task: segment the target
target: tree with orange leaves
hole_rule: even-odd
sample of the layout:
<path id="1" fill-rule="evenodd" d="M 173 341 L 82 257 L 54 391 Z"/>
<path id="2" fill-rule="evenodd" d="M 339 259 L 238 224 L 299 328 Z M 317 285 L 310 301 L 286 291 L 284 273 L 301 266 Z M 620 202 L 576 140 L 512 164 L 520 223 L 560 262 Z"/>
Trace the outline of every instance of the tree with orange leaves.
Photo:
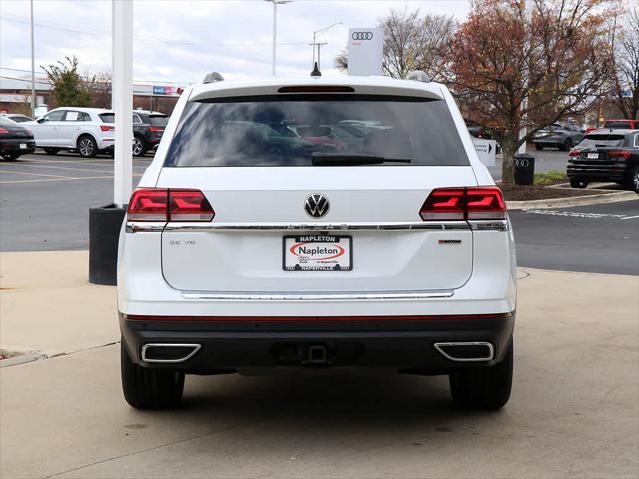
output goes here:
<path id="1" fill-rule="evenodd" d="M 449 54 L 451 65 L 449 84 L 471 119 L 493 128 L 503 150 L 502 182 L 510 184 L 514 183 L 514 156 L 521 144 L 532 139 L 537 131 L 557 121 L 565 115 L 585 109 L 597 98 L 610 75 L 611 53 L 609 38 L 609 21 L 617 4 L 610 0 L 528 0 L 528 6 L 521 0 L 474 0 L 469 18 L 460 27 L 450 45 Z M 527 134 L 520 138 L 521 128 L 527 128 Z"/>

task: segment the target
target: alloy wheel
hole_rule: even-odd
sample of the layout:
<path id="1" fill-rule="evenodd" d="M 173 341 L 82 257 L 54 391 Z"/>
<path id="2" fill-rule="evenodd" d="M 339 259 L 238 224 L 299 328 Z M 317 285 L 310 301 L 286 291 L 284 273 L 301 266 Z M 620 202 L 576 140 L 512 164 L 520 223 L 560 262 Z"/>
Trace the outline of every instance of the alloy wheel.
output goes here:
<path id="1" fill-rule="evenodd" d="M 79 149 L 82 156 L 90 156 L 93 152 L 94 148 L 93 143 L 89 138 L 84 138 L 80 141 L 79 145 Z"/>
<path id="2" fill-rule="evenodd" d="M 138 138 L 134 138 L 133 146 L 133 150 L 132 152 L 134 156 L 140 156 L 142 153 L 143 149 L 143 145 L 142 141 Z"/>

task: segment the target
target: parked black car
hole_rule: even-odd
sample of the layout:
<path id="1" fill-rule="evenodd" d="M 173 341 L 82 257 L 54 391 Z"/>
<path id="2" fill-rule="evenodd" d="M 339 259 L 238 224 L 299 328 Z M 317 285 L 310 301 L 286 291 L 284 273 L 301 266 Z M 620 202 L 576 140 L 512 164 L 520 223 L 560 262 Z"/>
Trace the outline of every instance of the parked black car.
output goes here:
<path id="1" fill-rule="evenodd" d="M 161 139 L 168 120 L 168 116 L 162 113 L 143 110 L 135 110 L 133 113 L 133 131 L 134 135 L 133 148 L 133 155 L 137 157 L 142 156 L 148 151 L 157 147 Z"/>
<path id="2" fill-rule="evenodd" d="M 14 160 L 24 154 L 35 152 L 35 142 L 32 132 L 27 128 L 21 126 L 12 120 L 0 116 L 0 156 L 5 160 Z"/>
<path id="3" fill-rule="evenodd" d="M 572 124 L 568 123 L 555 123 L 548 127 L 541 129 L 534 135 L 533 142 L 537 150 L 541 150 L 546 147 L 555 147 L 563 151 L 567 151 L 580 142 L 584 136 L 584 131 Z"/>
<path id="4" fill-rule="evenodd" d="M 569 177 L 571 186 L 575 188 L 584 188 L 592 181 L 613 181 L 628 187 L 639 193 L 639 130 L 596 130 L 587 135 L 579 145 L 570 152 L 570 156 L 567 166 L 567 176 Z"/>

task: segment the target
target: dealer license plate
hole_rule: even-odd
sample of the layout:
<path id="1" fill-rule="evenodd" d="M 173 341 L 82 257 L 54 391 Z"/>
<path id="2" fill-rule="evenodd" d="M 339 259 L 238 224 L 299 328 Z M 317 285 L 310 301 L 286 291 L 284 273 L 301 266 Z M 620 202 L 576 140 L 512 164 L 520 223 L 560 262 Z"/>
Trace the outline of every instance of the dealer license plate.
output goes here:
<path id="1" fill-rule="evenodd" d="M 27 144 L 25 143 L 20 143 L 19 148 L 22 149 L 27 149 Z"/>
<path id="2" fill-rule="evenodd" d="M 598 159 L 599 157 L 599 153 L 595 153 L 597 152 L 593 153 L 588 153 L 587 158 L 590 159 Z"/>
<path id="3" fill-rule="evenodd" d="M 283 269 L 287 271 L 352 271 L 352 236 L 314 235 L 283 236 Z"/>

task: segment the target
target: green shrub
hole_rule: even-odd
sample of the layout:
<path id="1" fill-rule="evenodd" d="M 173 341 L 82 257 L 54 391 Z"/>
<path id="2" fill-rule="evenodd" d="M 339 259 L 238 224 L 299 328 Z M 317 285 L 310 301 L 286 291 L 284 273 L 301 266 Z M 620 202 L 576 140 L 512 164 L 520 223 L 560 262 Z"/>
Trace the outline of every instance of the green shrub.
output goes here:
<path id="1" fill-rule="evenodd" d="M 551 171 L 543 173 L 536 173 L 534 177 L 534 185 L 545 186 L 553 185 L 555 184 L 568 182 L 567 176 L 565 172 L 557 171 Z"/>

